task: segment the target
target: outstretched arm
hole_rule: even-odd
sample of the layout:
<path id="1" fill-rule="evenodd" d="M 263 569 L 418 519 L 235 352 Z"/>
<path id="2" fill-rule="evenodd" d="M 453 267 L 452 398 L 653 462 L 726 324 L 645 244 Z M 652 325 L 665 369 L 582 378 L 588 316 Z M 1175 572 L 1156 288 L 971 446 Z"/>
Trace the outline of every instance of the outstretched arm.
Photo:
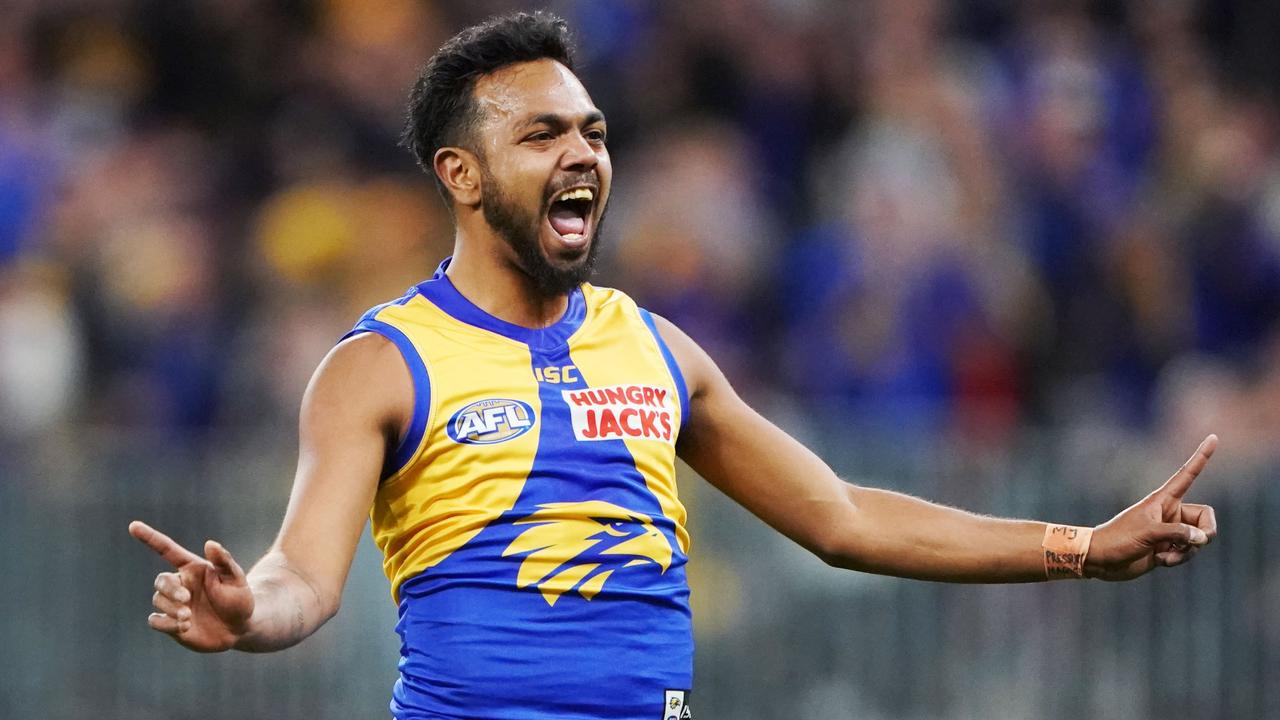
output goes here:
<path id="1" fill-rule="evenodd" d="M 700 347 L 667 320 L 656 318 L 659 330 L 685 375 L 690 397 L 690 416 L 680 438 L 680 454 L 696 472 L 763 520 L 831 564 L 841 567 L 910 578 L 958 582 L 1027 582 L 1047 579 L 1044 543 L 1048 523 L 985 517 L 887 490 L 856 486 L 843 481 L 816 455 L 747 406 Z M 1095 530 L 1082 567 L 1086 576 L 1120 580 L 1139 576 L 1158 565 L 1175 565 L 1185 561 L 1217 533 L 1212 508 L 1181 503 L 1181 499 L 1214 450 L 1218 439 L 1210 435 L 1193 457 L 1159 489 Z"/>
<path id="2" fill-rule="evenodd" d="M 280 532 L 269 550 L 247 575 L 220 543 L 209 540 L 201 557 L 140 521 L 129 524 L 129 532 L 163 557 L 174 569 L 156 577 L 150 626 L 191 649 L 208 653 L 230 649 L 263 652 L 286 648 L 306 638 L 337 612 L 351 561 L 375 493 L 386 450 L 400 436 L 409 419 L 413 391 L 410 377 L 394 345 L 373 334 L 364 334 L 339 344 L 320 365 L 305 394 L 300 419 L 300 456 L 293 488 Z"/>

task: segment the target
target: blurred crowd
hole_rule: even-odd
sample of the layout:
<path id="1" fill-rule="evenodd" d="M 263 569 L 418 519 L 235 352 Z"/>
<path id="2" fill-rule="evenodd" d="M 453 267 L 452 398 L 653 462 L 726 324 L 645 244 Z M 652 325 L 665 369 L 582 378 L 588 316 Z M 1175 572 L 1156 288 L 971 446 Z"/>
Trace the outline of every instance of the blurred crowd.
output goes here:
<path id="1" fill-rule="evenodd" d="M 1280 65 L 1266 3 L 833 0 L 550 1 L 578 30 L 580 73 L 608 120 L 616 176 L 599 283 L 620 287 L 681 326 L 708 349 L 744 393 L 764 404 L 842 413 L 919 437 L 950 436 L 999 448 L 1028 426 L 1086 426 L 1191 445 L 1210 429 L 1224 435 L 1237 459 L 1275 460 L 1280 411 Z M 292 416 L 313 366 L 363 311 L 429 275 L 453 245 L 448 215 L 433 188 L 398 143 L 407 91 L 424 60 L 456 30 L 514 3 L 435 0 L 6 0 L 0 4 L 0 438 L 31 439 L 66 426 L 124 425 L 181 437 Z"/>

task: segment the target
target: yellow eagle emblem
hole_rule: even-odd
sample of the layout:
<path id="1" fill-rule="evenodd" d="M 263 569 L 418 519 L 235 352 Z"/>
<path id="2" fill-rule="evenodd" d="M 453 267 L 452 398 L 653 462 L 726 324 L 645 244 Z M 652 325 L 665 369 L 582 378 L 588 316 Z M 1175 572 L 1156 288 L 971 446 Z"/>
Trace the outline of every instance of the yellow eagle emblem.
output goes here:
<path id="1" fill-rule="evenodd" d="M 604 501 L 595 500 L 580 502 L 548 503 L 539 505 L 537 511 L 514 524 L 532 526 L 520 533 L 503 552 L 503 557 L 528 553 L 522 560 L 517 576 L 517 588 L 536 586 L 548 604 L 553 606 L 563 593 L 575 588 L 588 601 L 598 594 L 609 577 L 617 568 L 654 563 L 665 573 L 671 564 L 673 551 L 667 538 L 654 526 L 650 517 Z"/>

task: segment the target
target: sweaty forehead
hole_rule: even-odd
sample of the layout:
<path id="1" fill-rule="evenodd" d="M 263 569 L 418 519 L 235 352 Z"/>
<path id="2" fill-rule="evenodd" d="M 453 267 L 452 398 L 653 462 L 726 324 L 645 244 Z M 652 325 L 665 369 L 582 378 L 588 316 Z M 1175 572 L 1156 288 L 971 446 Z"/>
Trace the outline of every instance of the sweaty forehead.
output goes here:
<path id="1" fill-rule="evenodd" d="M 584 86 L 568 68 L 554 60 L 544 59 L 535 61 L 519 63 L 502 68 L 477 80 L 474 90 L 474 97 L 486 125 L 507 126 L 517 124 L 532 116 L 549 113 L 571 116 L 578 116 L 594 111 L 595 107 Z"/>

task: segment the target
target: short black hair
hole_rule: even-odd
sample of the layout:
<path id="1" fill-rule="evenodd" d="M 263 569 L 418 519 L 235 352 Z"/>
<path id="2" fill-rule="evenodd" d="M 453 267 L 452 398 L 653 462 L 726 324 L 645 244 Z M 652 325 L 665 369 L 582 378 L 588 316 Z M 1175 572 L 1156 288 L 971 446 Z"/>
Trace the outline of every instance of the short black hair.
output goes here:
<path id="1" fill-rule="evenodd" d="M 401 141 L 413 154 L 421 168 L 433 178 L 448 204 L 451 198 L 434 169 L 434 157 L 439 148 L 448 146 L 469 147 L 471 136 L 479 120 L 479 112 L 474 99 L 474 87 L 478 78 L 513 64 L 544 59 L 554 60 L 573 70 L 574 44 L 566 22 L 558 16 L 543 10 L 530 13 L 521 12 L 497 16 L 465 29 L 446 42 L 427 62 L 410 92 L 406 121 Z"/>

